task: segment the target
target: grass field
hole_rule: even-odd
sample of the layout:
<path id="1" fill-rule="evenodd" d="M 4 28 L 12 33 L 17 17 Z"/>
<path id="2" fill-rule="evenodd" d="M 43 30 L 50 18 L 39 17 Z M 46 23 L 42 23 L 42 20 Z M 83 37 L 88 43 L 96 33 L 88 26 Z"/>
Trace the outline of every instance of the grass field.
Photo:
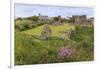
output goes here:
<path id="1" fill-rule="evenodd" d="M 52 31 L 52 36 L 59 36 L 59 38 L 62 34 L 61 35 L 60 31 L 63 31 L 71 29 L 75 29 L 75 26 L 71 26 L 67 24 L 61 24 L 63 25 L 52 26 L 54 25 L 49 25 Z M 31 30 L 23 31 L 23 33 L 24 33 L 32 35 L 36 35 L 40 36 L 43 29 L 44 25 L 34 28 L 30 29 Z"/>
<path id="2" fill-rule="evenodd" d="M 15 62 L 15 65 L 20 65 L 35 64 L 52 63 L 57 63 L 68 62 L 85 61 L 89 61 L 94 59 L 94 42 L 93 44 L 94 40 L 94 34 L 93 34 L 94 32 L 93 27 L 85 27 L 75 26 L 71 26 L 67 24 L 62 24 L 64 25 L 56 25 L 58 26 L 49 25 L 52 31 L 52 38 L 51 36 L 48 40 L 44 40 L 37 38 L 36 37 L 36 36 L 40 36 L 44 25 L 39 26 L 25 31 L 15 31 L 15 60 L 14 58 Z M 70 41 L 64 38 L 58 38 L 63 34 L 59 33 L 59 31 L 70 30 L 68 29 L 73 29 L 77 31 L 71 36 L 71 44 L 69 44 Z M 61 58 L 59 54 L 59 50 L 63 48 L 71 48 L 75 50 L 74 54 L 73 54 L 69 57 L 67 57 Z"/>

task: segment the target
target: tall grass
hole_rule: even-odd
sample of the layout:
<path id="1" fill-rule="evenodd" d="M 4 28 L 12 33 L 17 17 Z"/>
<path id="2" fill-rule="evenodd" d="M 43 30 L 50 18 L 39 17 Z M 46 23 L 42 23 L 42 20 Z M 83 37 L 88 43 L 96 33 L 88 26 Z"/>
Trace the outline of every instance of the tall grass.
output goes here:
<path id="1" fill-rule="evenodd" d="M 83 61 L 89 61 L 94 59 L 94 45 L 93 41 L 94 43 L 93 27 L 78 27 L 80 26 L 76 27 L 76 31 L 71 36 L 71 41 L 66 39 L 57 37 L 56 35 L 56 37 L 54 36 L 47 39 L 49 40 L 43 40 L 38 37 L 40 36 L 36 36 L 28 34 L 21 32 L 16 31 L 15 34 L 15 65 L 19 65 L 34 64 L 48 63 L 52 63 L 67 62 Z M 73 54 L 72 55 L 68 57 L 60 58 L 59 54 L 59 50 L 62 48 L 71 48 L 75 50 Z M 68 43 L 71 42 L 71 44 Z"/>

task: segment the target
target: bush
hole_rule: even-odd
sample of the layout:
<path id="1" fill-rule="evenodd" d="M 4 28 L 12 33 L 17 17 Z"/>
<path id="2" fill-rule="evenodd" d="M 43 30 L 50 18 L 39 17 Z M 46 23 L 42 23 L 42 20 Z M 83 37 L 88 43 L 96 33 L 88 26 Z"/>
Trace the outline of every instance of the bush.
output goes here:
<path id="1" fill-rule="evenodd" d="M 29 29 L 34 28 L 38 26 L 45 24 L 41 22 L 38 22 L 30 20 L 26 20 L 22 19 L 24 20 L 16 20 L 15 23 L 15 29 L 18 29 L 20 31 L 28 30 Z"/>

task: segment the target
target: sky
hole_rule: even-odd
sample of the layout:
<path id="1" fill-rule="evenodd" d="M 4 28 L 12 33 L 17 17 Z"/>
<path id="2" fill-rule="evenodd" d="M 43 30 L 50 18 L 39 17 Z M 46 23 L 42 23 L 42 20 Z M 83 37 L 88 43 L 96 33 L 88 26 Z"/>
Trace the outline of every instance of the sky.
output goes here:
<path id="1" fill-rule="evenodd" d="M 26 17 L 36 15 L 38 16 L 40 12 L 41 15 L 46 15 L 52 17 L 56 16 L 61 15 L 61 17 L 65 17 L 75 15 L 87 15 L 87 17 L 93 17 L 94 15 L 94 9 L 92 8 L 86 7 L 88 8 L 84 7 L 76 7 L 62 6 L 58 6 L 50 5 L 52 6 L 48 5 L 43 5 L 29 4 L 20 4 L 16 3 L 15 6 L 15 16 L 18 17 Z"/>

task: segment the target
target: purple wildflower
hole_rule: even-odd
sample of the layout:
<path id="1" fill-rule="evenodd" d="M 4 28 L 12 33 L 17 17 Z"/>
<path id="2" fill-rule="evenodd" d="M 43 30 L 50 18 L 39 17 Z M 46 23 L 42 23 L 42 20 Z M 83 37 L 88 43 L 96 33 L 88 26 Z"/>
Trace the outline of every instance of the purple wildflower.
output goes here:
<path id="1" fill-rule="evenodd" d="M 68 57 L 71 56 L 74 51 L 72 48 L 60 48 L 59 52 L 59 56 L 62 58 Z"/>

